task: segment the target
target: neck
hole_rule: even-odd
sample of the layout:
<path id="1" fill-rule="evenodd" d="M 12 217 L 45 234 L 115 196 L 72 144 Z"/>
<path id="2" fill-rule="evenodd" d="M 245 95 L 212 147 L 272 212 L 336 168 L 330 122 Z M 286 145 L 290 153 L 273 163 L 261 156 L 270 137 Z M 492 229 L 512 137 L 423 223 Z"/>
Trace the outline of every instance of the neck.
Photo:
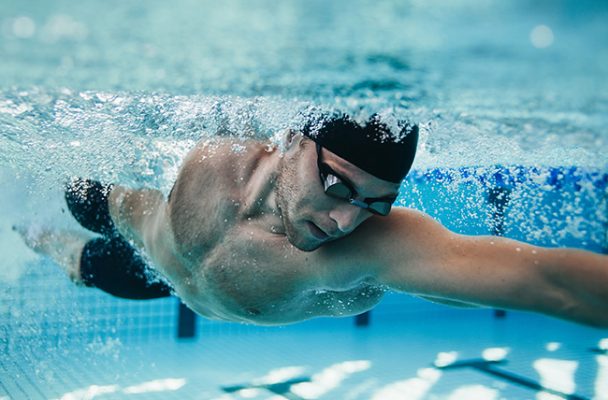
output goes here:
<path id="1" fill-rule="evenodd" d="M 244 192 L 245 210 L 245 217 L 253 219 L 257 219 L 267 217 L 271 217 L 270 224 L 270 230 L 275 233 L 280 233 L 284 230 L 280 221 L 280 211 L 277 206 L 275 191 L 280 164 L 282 156 L 281 152 L 274 145 L 268 152 L 268 146 L 264 146 L 260 151 L 257 165 L 256 165 L 251 174 Z"/>

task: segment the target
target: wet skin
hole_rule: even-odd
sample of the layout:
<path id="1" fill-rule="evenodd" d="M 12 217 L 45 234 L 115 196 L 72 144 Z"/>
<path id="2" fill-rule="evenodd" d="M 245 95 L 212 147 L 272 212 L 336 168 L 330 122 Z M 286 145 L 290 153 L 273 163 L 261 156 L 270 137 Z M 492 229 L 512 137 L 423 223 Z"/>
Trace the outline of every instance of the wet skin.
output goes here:
<path id="1" fill-rule="evenodd" d="M 299 136 L 297 144 L 283 154 L 275 147 L 256 142 L 244 143 L 245 151 L 237 153 L 231 152 L 232 142 L 201 143 L 187 156 L 168 203 L 156 191 L 134 191 L 120 186 L 111 193 L 111 209 L 113 218 L 125 236 L 133 240 L 153 258 L 157 269 L 167 276 L 182 299 L 197 312 L 211 318 L 267 324 L 280 324 L 320 316 L 354 315 L 371 308 L 382 299 L 384 289 L 369 277 L 353 271 L 331 271 L 332 242 L 348 235 L 372 215 L 367 211 L 325 194 L 319 177 L 314 143 Z M 324 149 L 324 162 L 356 184 L 361 197 L 381 197 L 397 193 L 399 185 L 379 180 Z"/>
<path id="2" fill-rule="evenodd" d="M 122 234 L 133 241 L 150 256 L 155 266 L 172 284 L 177 294 L 195 311 L 210 318 L 270 325 L 294 322 L 318 316 L 341 316 L 354 315 L 373 308 L 388 289 L 415 294 L 433 301 L 460 306 L 482 305 L 535 311 L 596 326 L 608 326 L 608 257 L 577 250 L 550 250 L 506 239 L 462 236 L 448 231 L 424 214 L 404 208 L 393 209 L 388 217 L 377 216 L 346 201 L 326 195 L 320 182 L 315 143 L 295 132 L 286 132 L 282 150 L 261 142 L 239 142 L 246 150 L 233 153 L 234 140 L 228 139 L 200 143 L 188 155 L 181 169 L 169 201 L 156 190 L 136 190 L 117 186 L 110 195 L 111 215 Z M 323 161 L 352 184 L 361 199 L 396 195 L 400 185 L 378 179 L 323 148 Z M 583 289 L 589 296 L 577 295 Z"/>

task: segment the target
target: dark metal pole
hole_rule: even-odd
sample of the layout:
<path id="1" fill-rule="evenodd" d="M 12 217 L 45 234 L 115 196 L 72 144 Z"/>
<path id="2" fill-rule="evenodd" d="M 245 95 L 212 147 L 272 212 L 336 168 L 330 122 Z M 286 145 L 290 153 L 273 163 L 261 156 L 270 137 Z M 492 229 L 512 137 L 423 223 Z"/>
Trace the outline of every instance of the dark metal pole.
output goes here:
<path id="1" fill-rule="evenodd" d="M 370 311 L 366 311 L 366 312 L 360 314 L 356 316 L 355 317 L 355 326 L 360 327 L 365 327 L 369 326 L 370 322 L 370 317 L 371 313 Z"/>
<path id="2" fill-rule="evenodd" d="M 191 310 L 184 304 L 180 301 L 178 312 L 178 326 L 177 337 L 181 339 L 196 338 L 196 314 Z"/>
<path id="3" fill-rule="evenodd" d="M 488 196 L 488 201 L 492 208 L 492 220 L 491 233 L 495 236 L 503 236 L 504 234 L 505 210 L 510 198 L 511 189 L 504 186 L 497 186 L 490 189 Z M 493 311 L 495 318 L 502 318 L 506 317 L 506 311 L 497 309 Z"/>

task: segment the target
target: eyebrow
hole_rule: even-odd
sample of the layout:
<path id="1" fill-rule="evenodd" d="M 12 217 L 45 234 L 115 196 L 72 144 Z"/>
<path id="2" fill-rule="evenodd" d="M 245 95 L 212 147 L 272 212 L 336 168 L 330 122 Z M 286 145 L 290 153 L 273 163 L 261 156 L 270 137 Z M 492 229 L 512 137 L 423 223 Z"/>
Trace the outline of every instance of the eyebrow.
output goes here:
<path id="1" fill-rule="evenodd" d="M 321 160 L 321 164 L 325 166 L 331 173 L 347 185 L 355 194 L 359 194 L 359 191 L 355 190 L 355 186 L 351 180 L 338 173 L 325 162 Z M 397 193 L 380 197 L 367 197 L 362 200 L 368 201 L 389 201 L 394 202 L 398 196 L 398 191 Z"/>

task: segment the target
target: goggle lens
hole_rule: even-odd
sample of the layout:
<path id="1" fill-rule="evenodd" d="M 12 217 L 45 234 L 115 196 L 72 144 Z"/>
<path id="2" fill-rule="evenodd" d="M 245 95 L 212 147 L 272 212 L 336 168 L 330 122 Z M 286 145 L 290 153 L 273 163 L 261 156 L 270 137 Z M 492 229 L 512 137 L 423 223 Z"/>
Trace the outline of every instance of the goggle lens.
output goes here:
<path id="1" fill-rule="evenodd" d="M 317 163 L 322 183 L 326 194 L 330 196 L 348 201 L 352 204 L 356 205 L 378 215 L 385 216 L 389 214 L 392 206 L 392 201 L 376 201 L 368 203 L 364 201 L 359 201 L 354 199 L 355 195 L 349 186 L 344 183 L 341 179 L 334 175 L 328 167 L 320 162 L 320 152 L 321 148 L 317 144 Z"/>
<path id="2" fill-rule="evenodd" d="M 340 182 L 336 182 L 325 187 L 325 193 L 333 197 L 334 197 L 346 200 L 350 200 L 352 196 L 352 192 L 347 186 Z"/>
<path id="3" fill-rule="evenodd" d="M 374 213 L 380 215 L 385 216 L 389 214 L 392 206 L 392 204 L 387 202 L 376 202 L 369 204 L 369 210 Z"/>
<path id="4" fill-rule="evenodd" d="M 333 197 L 353 202 L 352 191 L 336 177 L 330 174 L 331 175 L 326 175 L 324 181 L 325 193 Z M 371 212 L 380 215 L 385 216 L 389 214 L 393 203 L 387 202 L 373 202 L 371 203 L 363 203 L 358 206 L 363 206 Z"/>

